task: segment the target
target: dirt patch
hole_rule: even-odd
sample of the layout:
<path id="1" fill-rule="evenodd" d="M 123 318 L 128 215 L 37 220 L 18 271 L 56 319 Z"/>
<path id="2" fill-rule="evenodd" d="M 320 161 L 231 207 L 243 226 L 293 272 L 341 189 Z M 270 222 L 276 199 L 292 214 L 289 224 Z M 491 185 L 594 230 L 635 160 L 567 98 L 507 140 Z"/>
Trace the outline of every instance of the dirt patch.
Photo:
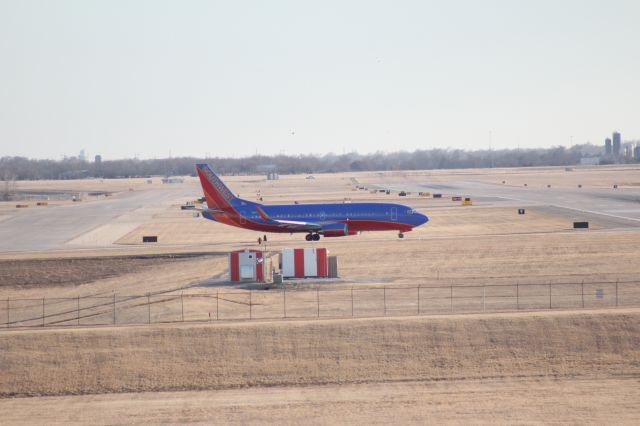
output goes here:
<path id="1" fill-rule="evenodd" d="M 170 253 L 168 254 L 149 254 L 126 256 L 112 256 L 90 257 L 33 259 L 0 260 L 0 288 L 5 287 L 30 288 L 60 286 L 73 286 L 108 278 L 121 276 L 168 263 L 178 263 L 197 258 L 220 256 L 216 253 Z"/>

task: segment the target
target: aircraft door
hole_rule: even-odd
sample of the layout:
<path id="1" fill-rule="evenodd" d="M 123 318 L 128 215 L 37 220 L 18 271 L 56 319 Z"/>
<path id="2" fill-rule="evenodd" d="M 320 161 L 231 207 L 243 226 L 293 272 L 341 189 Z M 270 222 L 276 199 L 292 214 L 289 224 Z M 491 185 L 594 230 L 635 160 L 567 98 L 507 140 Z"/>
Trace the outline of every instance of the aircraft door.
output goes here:
<path id="1" fill-rule="evenodd" d="M 240 214 L 240 224 L 242 225 L 246 224 L 246 219 L 244 215 L 244 212 L 239 212 Z"/>
<path id="2" fill-rule="evenodd" d="M 392 207 L 391 210 L 391 220 L 393 221 L 397 221 L 398 217 L 397 216 L 397 207 Z"/>

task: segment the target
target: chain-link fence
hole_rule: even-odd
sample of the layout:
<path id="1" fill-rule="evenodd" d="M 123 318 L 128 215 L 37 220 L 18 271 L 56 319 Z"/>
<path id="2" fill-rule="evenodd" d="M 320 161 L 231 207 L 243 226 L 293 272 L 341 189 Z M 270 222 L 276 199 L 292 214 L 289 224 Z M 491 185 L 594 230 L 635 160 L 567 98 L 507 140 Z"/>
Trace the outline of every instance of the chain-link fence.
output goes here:
<path id="1" fill-rule="evenodd" d="M 427 286 L 364 286 L 330 288 L 312 287 L 259 290 L 207 289 L 200 292 L 162 293 L 126 296 L 120 295 L 65 298 L 12 298 L 0 299 L 0 327 L 30 327 L 83 326 L 241 320 L 299 318 L 332 318 L 423 315 L 532 310 L 598 308 L 640 306 L 640 284 L 634 281 L 612 282 L 473 285 Z"/>

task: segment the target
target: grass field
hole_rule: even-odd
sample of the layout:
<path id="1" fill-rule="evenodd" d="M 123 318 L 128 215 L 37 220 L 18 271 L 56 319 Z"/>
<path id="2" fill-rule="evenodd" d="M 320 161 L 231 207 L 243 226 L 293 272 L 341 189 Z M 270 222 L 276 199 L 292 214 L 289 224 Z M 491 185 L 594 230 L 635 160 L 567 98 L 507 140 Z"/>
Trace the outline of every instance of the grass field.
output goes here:
<path id="1" fill-rule="evenodd" d="M 414 301 L 395 297 L 392 289 L 419 285 L 428 288 L 474 284 L 532 284 L 637 281 L 640 252 L 638 229 L 594 221 L 589 231 L 571 230 L 572 216 L 532 207 L 518 216 L 515 205 L 490 199 L 474 200 L 474 206 L 463 206 L 450 200 L 354 191 L 354 179 L 360 185 L 410 182 L 422 179 L 444 183 L 455 179 L 518 186 L 609 188 L 615 184 L 634 189 L 640 182 L 640 168 L 622 166 L 595 168 L 559 168 L 318 174 L 310 181 L 303 176 L 282 176 L 279 181 L 267 181 L 258 176 L 234 176 L 224 180 L 242 197 L 267 203 L 329 201 L 393 201 L 410 205 L 431 216 L 430 222 L 399 240 L 394 232 L 368 233 L 343 239 L 324 239 L 318 244 L 339 257 L 340 280 L 322 285 L 327 295 L 360 286 L 375 289 L 357 294 L 370 318 L 175 324 L 105 327 L 95 325 L 112 314 L 86 308 L 85 328 L 56 328 L 74 322 L 75 299 L 67 306 L 54 298 L 108 298 L 130 295 L 234 292 L 233 301 L 219 305 L 223 318 L 246 315 L 248 293 L 225 282 L 228 249 L 256 248 L 257 233 L 213 223 L 178 209 L 180 204 L 201 195 L 197 180 L 189 177 L 180 188 L 193 190 L 193 198 L 182 195 L 162 205 L 144 205 L 71 239 L 69 248 L 53 251 L 0 253 L 0 318 L 5 316 L 4 299 L 37 298 L 33 318 L 42 313 L 41 297 L 69 314 L 67 318 L 53 318 L 47 329 L 0 329 L 0 409 L 8 424 L 237 423 L 315 424 L 408 423 L 632 423 L 639 417 L 640 311 L 634 307 L 576 310 L 581 299 L 570 300 L 557 311 L 381 318 L 378 288 L 389 287 L 389 306 L 402 305 L 408 316 L 416 308 Z M 85 191 L 110 190 L 118 197 L 134 191 L 166 191 L 156 178 L 151 185 L 146 180 L 19 182 L 18 188 Z M 122 321 L 150 313 L 152 319 L 179 318 L 177 298 L 154 304 L 150 312 L 144 301 L 123 302 L 116 313 Z M 280 313 L 280 292 L 253 292 L 254 315 Z M 299 313 L 316 312 L 315 285 L 296 284 L 290 302 L 299 297 Z M 268 252 L 274 253 L 284 247 L 307 247 L 302 235 L 269 234 Z M 0 203 L 0 226 L 17 213 L 13 203 Z M 201 312 L 218 312 L 192 301 L 187 311 L 199 314 L 186 320 L 202 320 Z M 152 246 L 140 244 L 142 235 L 158 235 L 160 243 Z M 331 304 L 325 299 L 320 307 L 329 315 L 347 299 Z M 109 197 L 90 201 L 108 206 Z M 17 324 L 38 326 L 39 322 Z"/>
<path id="2" fill-rule="evenodd" d="M 0 399 L 3 419 L 11 424 L 87 423 L 120 424 L 135 422 L 277 423 L 282 424 L 310 423 L 314 424 L 405 423 L 540 423 L 549 422 L 633 424 L 638 415 L 640 312 L 637 308 L 614 311 L 564 312 L 388 319 L 273 322 L 215 325 L 198 325 L 34 331 L 30 330 L 0 334 L 1 360 L 0 390 L 11 399 Z M 116 392 L 122 395 L 42 397 L 50 395 L 106 394 Z M 54 354 L 42 348 L 55 348 Z"/>
<path id="3" fill-rule="evenodd" d="M 115 425 L 137 423 L 174 424 L 234 424 L 322 425 L 331 424 L 352 425 L 365 424 L 452 424 L 457 425 L 480 424 L 636 424 L 638 416 L 637 402 L 640 398 L 640 386 L 637 378 L 623 379 L 569 379 L 557 378 L 452 380 L 447 381 L 374 383 L 233 389 L 213 391 L 158 392 L 76 396 L 19 398 L 0 400 L 4 421 L 9 424 L 26 425 L 76 425 L 86 424 Z"/>

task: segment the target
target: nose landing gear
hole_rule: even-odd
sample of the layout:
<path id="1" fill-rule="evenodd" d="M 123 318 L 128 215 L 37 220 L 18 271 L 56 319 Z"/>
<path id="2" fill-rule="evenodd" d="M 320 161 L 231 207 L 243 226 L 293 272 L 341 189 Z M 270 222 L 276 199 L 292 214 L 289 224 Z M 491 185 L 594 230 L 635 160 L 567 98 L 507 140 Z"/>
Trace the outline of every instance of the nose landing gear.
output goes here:
<path id="1" fill-rule="evenodd" d="M 401 232 L 399 232 L 398 236 L 400 239 L 404 238 L 404 234 Z"/>

